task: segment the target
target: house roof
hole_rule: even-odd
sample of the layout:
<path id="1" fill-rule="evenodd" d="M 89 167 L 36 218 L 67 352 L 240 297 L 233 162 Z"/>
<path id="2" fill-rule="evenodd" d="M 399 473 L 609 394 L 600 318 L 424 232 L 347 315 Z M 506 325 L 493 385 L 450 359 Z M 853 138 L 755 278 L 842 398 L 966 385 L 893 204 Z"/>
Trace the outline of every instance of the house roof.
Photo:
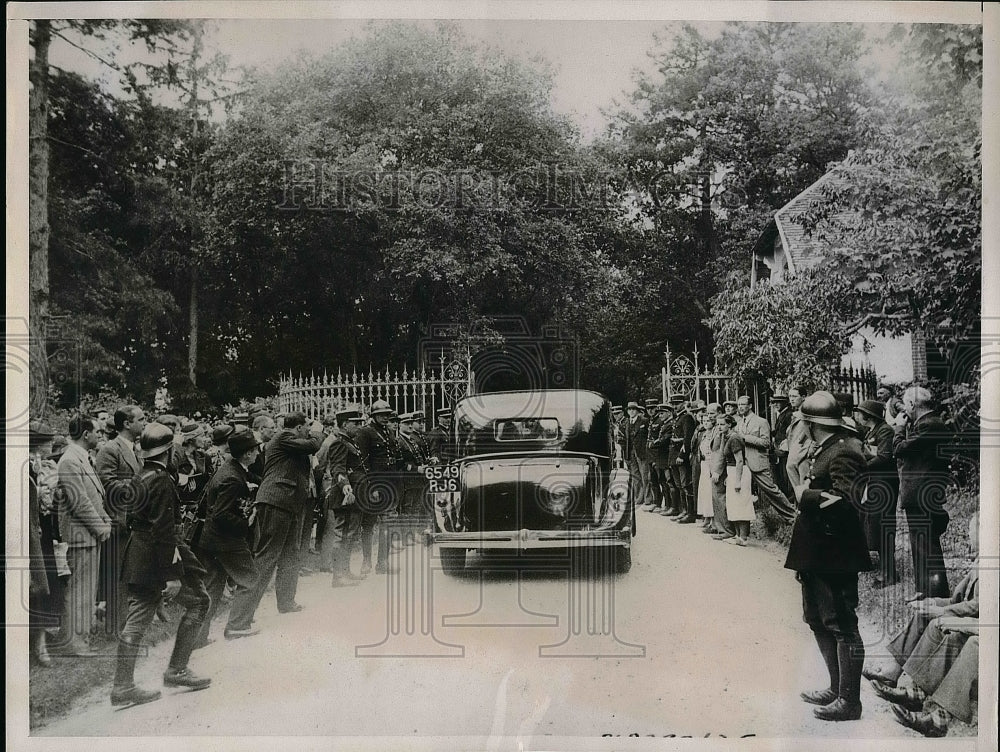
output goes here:
<path id="1" fill-rule="evenodd" d="M 753 249 L 754 255 L 762 255 L 763 251 L 771 247 L 775 233 L 779 236 L 788 261 L 788 271 L 793 274 L 818 262 L 830 246 L 828 242 L 815 234 L 809 235 L 800 223 L 791 218 L 818 202 L 823 202 L 822 188 L 829 184 L 843 184 L 846 174 L 839 168 L 834 168 L 808 187 L 777 211 L 762 232 Z M 845 211 L 842 216 L 849 215 Z"/>

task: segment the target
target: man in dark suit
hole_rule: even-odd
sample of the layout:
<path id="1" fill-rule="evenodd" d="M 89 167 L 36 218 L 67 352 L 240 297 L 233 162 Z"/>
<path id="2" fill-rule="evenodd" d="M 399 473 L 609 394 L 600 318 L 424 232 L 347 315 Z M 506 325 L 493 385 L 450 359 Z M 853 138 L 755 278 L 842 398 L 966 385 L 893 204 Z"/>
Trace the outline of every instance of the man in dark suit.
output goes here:
<path id="1" fill-rule="evenodd" d="M 363 558 L 361 574 L 368 574 L 371 570 L 371 552 L 376 524 L 380 522 L 377 548 L 376 573 L 383 574 L 387 572 L 388 560 L 388 536 L 385 526 L 386 515 L 396 513 L 401 495 L 398 473 L 399 451 L 397 440 L 389 425 L 390 418 L 395 413 L 385 400 L 376 400 L 370 408 L 371 421 L 359 429 L 356 440 L 366 475 L 365 491 L 358 500 L 361 511 L 361 534 Z"/>
<path id="2" fill-rule="evenodd" d="M 945 491 L 949 482 L 949 457 L 945 449 L 953 435 L 933 406 L 931 393 L 924 387 L 910 387 L 903 393 L 902 408 L 894 425 L 893 452 L 897 460 L 900 484 L 899 499 L 906 518 L 914 570 L 915 590 L 927 596 L 948 596 L 948 584 L 940 538 L 947 528 L 950 518 L 943 506 Z"/>
<path id="3" fill-rule="evenodd" d="M 674 421 L 668 458 L 668 464 L 678 509 L 677 513 L 670 518 L 681 524 L 691 524 L 697 520 L 689 453 L 690 445 L 697 423 L 689 408 L 689 404 L 681 398 L 676 404 L 679 413 Z"/>
<path id="4" fill-rule="evenodd" d="M 673 407 L 666 403 L 657 405 L 657 418 L 648 430 L 647 449 L 647 455 L 650 460 L 652 481 L 658 490 L 654 490 L 654 504 L 645 506 L 646 511 L 661 513 L 672 508 L 671 489 L 668 460 L 673 427 L 674 415 Z"/>
<path id="5" fill-rule="evenodd" d="M 201 626 L 210 606 L 210 600 L 202 578 L 206 572 L 180 535 L 180 503 L 177 487 L 166 468 L 167 454 L 172 444 L 173 434 L 167 427 L 153 422 L 144 428 L 140 441 L 144 462 L 143 470 L 137 479 L 141 492 L 141 503 L 134 504 L 126 517 L 130 535 L 125 549 L 121 580 L 129 589 L 129 608 L 118 647 L 116 671 L 111 696 L 111 705 L 128 705 L 145 703 L 160 698 L 160 692 L 141 689 L 134 684 L 134 667 L 145 633 L 164 597 L 174 598 L 184 584 L 186 610 L 181 619 L 167 670 L 163 676 L 164 685 L 199 689 L 207 687 L 212 680 L 194 675 L 187 666 L 197 641 Z"/>
<path id="6" fill-rule="evenodd" d="M 231 435 L 227 443 L 231 457 L 215 473 L 206 487 L 203 502 L 205 522 L 194 548 L 196 554 L 207 570 L 206 587 L 212 601 L 211 607 L 200 632 L 197 647 L 207 645 L 210 626 L 228 579 L 236 584 L 229 621 L 238 625 L 244 613 L 257 605 L 252 603 L 253 563 L 249 541 L 250 529 L 248 515 L 253 495 L 249 470 L 259 452 L 257 441 L 251 430 L 244 427 Z M 258 634 L 259 630 L 226 625 L 225 638 L 232 639 Z"/>
<path id="7" fill-rule="evenodd" d="M 295 601 L 299 571 L 299 554 L 302 530 L 307 510 L 311 469 L 310 455 L 318 451 L 323 441 L 323 433 L 318 423 L 311 427 L 303 413 L 286 414 L 283 429 L 274 435 L 266 448 L 266 462 L 255 505 L 253 583 L 250 594 L 230 616 L 229 630 L 249 630 L 252 618 L 272 575 L 276 573 L 275 588 L 278 611 L 284 613 L 302 611 L 302 606 Z"/>
<path id="8" fill-rule="evenodd" d="M 864 477 L 865 487 L 862 510 L 863 523 L 870 551 L 877 551 L 879 560 L 879 570 L 875 582 L 877 588 L 894 584 L 899 581 L 895 563 L 896 529 L 896 513 L 899 485 L 898 473 L 892 448 L 894 431 L 883 419 L 884 404 L 874 400 L 863 400 L 854 411 L 855 422 L 864 433 L 864 447 L 866 459 L 866 468 Z"/>
<path id="9" fill-rule="evenodd" d="M 127 589 L 119 583 L 124 546 L 128 536 L 125 520 L 129 505 L 134 498 L 135 488 L 132 480 L 141 470 L 141 465 L 135 453 L 135 444 L 147 423 L 143 410 L 134 404 L 118 407 L 113 417 L 116 436 L 104 444 L 98 452 L 95 462 L 95 469 L 105 489 L 105 509 L 112 522 L 111 533 L 103 545 L 101 555 L 101 592 L 106 605 L 105 627 L 108 634 L 118 635 L 127 613 L 128 601 Z"/>
<path id="10" fill-rule="evenodd" d="M 785 469 L 788 454 L 787 447 L 787 434 L 793 416 L 793 412 L 788 395 L 777 393 L 771 397 L 771 403 L 777 408 L 772 435 L 774 457 L 773 476 L 778 487 L 787 498 L 794 497 Z"/>
<path id="11" fill-rule="evenodd" d="M 629 490 L 633 508 L 644 502 L 644 484 L 641 467 L 642 463 L 642 458 L 638 450 L 638 444 L 642 444 L 644 454 L 646 450 L 646 443 L 648 435 L 648 426 L 643 407 L 634 401 L 630 401 L 626 407 L 627 417 L 624 426 L 623 449 L 630 475 Z"/>
<path id="12" fill-rule="evenodd" d="M 801 693 L 803 701 L 822 706 L 813 711 L 818 719 L 830 721 L 856 720 L 861 717 L 860 685 L 864 660 L 864 644 L 859 632 L 856 611 L 858 603 L 858 572 L 872 569 L 867 544 L 857 511 L 862 493 L 858 478 L 864 474 L 865 462 L 860 440 L 850 434 L 843 423 L 840 406 L 830 392 L 817 391 L 802 403 L 801 413 L 813 442 L 808 477 L 793 489 L 800 509 L 793 526 L 785 567 L 795 571 L 802 588 L 803 619 L 810 626 L 830 675 L 830 686 L 825 689 Z"/>

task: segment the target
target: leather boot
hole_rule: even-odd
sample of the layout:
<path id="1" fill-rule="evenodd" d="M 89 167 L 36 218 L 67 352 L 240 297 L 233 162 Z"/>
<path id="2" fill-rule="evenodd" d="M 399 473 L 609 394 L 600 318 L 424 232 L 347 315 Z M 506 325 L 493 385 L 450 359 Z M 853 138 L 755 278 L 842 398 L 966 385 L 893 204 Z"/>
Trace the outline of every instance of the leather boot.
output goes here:
<path id="1" fill-rule="evenodd" d="M 115 706 L 141 704 L 160 699 L 161 693 L 157 690 L 145 690 L 134 685 L 134 671 L 136 659 L 141 649 L 141 645 L 134 645 L 123 640 L 118 643 L 116 670 L 113 687 L 111 693 L 111 704 Z"/>
<path id="2" fill-rule="evenodd" d="M 808 703 L 824 706 L 829 704 L 838 698 L 840 685 L 840 670 L 837 641 L 832 634 L 814 632 L 814 637 L 829 674 L 830 684 L 828 688 L 800 693 L 801 699 Z"/>
<path id="3" fill-rule="evenodd" d="M 165 686 L 179 686 L 200 689 L 210 685 L 212 679 L 195 676 L 187 667 L 188 662 L 198 640 L 202 624 L 198 622 L 184 618 L 179 626 L 168 668 L 163 677 Z"/>
<path id="4" fill-rule="evenodd" d="M 839 690 L 839 697 L 827 706 L 815 709 L 814 715 L 821 720 L 834 721 L 846 721 L 860 719 L 862 712 L 862 706 L 860 700 L 860 688 L 864 659 L 864 648 L 860 638 L 837 641 L 837 651 L 840 675 Z"/>

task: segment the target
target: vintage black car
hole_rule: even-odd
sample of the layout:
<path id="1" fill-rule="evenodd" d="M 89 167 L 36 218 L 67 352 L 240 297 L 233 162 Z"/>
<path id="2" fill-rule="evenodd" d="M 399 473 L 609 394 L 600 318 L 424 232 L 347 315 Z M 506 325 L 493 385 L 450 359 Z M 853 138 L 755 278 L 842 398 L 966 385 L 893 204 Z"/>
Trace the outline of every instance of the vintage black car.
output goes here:
<path id="1" fill-rule="evenodd" d="M 443 569 L 450 574 L 463 570 L 468 550 L 612 547 L 614 568 L 621 573 L 631 568 L 631 544 L 635 529 L 635 514 L 628 497 L 628 471 L 616 460 L 610 401 L 592 391 L 566 389 L 488 393 L 465 397 L 455 406 L 450 436 L 453 461 L 427 468 L 428 488 L 435 515 L 429 542 L 437 545 Z"/>

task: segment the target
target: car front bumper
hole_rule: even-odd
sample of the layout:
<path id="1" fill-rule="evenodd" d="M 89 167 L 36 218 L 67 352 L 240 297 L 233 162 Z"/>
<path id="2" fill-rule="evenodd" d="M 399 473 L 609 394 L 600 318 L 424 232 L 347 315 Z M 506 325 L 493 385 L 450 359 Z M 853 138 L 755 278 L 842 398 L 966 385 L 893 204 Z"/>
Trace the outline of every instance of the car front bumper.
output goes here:
<path id="1" fill-rule="evenodd" d="M 564 530 L 546 531 L 521 529 L 517 531 L 428 532 L 426 543 L 448 548 L 479 549 L 526 549 L 614 546 L 630 546 L 632 538 L 630 527 L 620 529 L 592 531 L 568 531 Z"/>

